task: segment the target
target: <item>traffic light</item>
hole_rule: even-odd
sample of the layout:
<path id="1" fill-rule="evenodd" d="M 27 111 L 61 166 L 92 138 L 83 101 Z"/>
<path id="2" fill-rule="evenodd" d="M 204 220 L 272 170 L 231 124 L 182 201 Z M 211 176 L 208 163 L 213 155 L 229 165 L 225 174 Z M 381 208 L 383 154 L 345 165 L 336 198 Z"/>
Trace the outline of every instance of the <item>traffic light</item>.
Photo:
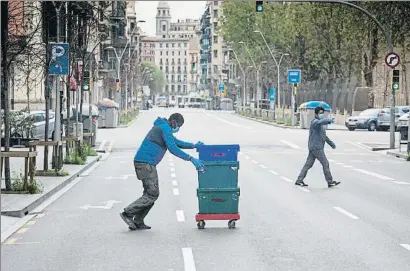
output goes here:
<path id="1" fill-rule="evenodd" d="M 90 72 L 88 71 L 84 71 L 83 82 L 83 89 L 87 91 L 88 89 L 89 91 L 90 85 Z"/>
<path id="2" fill-rule="evenodd" d="M 399 70 L 393 70 L 392 86 L 393 90 L 394 91 L 399 89 L 400 76 L 399 75 Z"/>
<path id="3" fill-rule="evenodd" d="M 263 1 L 256 1 L 256 12 L 263 12 Z"/>
<path id="4" fill-rule="evenodd" d="M 194 61 L 191 66 L 191 72 L 195 72 L 196 70 L 196 64 Z"/>

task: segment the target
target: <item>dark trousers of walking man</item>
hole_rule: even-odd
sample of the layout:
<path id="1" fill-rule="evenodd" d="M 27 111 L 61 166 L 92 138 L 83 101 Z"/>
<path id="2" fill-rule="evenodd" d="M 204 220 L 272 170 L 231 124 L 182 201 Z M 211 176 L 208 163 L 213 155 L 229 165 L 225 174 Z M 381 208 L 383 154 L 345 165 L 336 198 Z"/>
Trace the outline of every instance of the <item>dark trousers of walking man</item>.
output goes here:
<path id="1" fill-rule="evenodd" d="M 333 179 L 330 171 L 329 164 L 328 160 L 325 154 L 323 149 L 319 149 L 321 150 L 310 150 L 306 161 L 297 179 L 297 182 L 303 182 L 306 176 L 309 169 L 311 169 L 314 164 L 316 159 L 321 163 L 325 177 L 326 180 L 329 185 L 333 182 Z"/>
<path id="2" fill-rule="evenodd" d="M 138 224 L 144 225 L 143 221 L 145 217 L 149 212 L 154 205 L 159 196 L 159 187 L 158 176 L 156 167 L 147 163 L 142 163 L 134 161 L 134 165 L 136 174 L 138 179 L 142 181 L 143 187 L 143 195 L 124 209 L 126 213 L 134 215 L 133 220 Z"/>

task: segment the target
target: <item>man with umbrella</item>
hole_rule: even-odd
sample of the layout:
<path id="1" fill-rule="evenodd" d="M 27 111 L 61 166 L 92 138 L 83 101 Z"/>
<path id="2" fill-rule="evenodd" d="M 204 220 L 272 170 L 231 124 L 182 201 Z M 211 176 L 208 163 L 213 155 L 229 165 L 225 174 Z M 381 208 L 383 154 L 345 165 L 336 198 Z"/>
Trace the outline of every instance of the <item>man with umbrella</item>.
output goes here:
<path id="1" fill-rule="evenodd" d="M 323 106 L 319 105 L 315 107 L 315 118 L 311 122 L 309 132 L 308 146 L 309 152 L 307 159 L 304 166 L 301 171 L 296 181 L 295 185 L 302 186 L 309 186 L 303 181 L 306 176 L 308 171 L 313 165 L 316 159 L 322 164 L 324 174 L 329 188 L 341 183 L 334 181 L 330 171 L 328 159 L 327 159 L 324 151 L 324 147 L 325 143 L 326 143 L 334 149 L 336 148 L 335 143 L 327 137 L 326 132 L 323 126 L 334 122 L 334 118 L 324 118 L 324 110 Z"/>

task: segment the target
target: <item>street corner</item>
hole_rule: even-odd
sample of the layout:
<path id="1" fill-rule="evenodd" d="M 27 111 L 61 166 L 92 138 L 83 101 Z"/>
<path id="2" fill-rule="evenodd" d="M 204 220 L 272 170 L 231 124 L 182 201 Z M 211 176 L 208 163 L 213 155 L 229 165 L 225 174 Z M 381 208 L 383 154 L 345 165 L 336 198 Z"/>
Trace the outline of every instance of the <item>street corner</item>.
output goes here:
<path id="1" fill-rule="evenodd" d="M 403 159 L 410 162 L 410 152 L 395 150 L 388 150 L 386 153 L 386 154 L 391 156 L 394 157 L 401 159 Z"/>

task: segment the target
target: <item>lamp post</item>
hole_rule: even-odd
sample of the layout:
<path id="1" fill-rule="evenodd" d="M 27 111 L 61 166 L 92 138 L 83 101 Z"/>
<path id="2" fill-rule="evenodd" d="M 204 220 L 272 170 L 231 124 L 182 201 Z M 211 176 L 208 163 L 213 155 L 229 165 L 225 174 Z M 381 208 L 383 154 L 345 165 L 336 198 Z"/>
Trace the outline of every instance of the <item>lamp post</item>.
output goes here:
<path id="1" fill-rule="evenodd" d="M 265 38 L 262 32 L 258 30 L 255 30 L 254 33 L 259 33 L 262 37 L 269 51 L 271 56 L 275 63 L 277 68 L 277 83 L 278 101 L 278 108 L 281 108 L 280 101 L 281 101 L 280 90 L 280 66 L 284 55 L 285 56 L 289 56 L 289 54 L 287 53 L 282 53 L 278 63 Z"/>

